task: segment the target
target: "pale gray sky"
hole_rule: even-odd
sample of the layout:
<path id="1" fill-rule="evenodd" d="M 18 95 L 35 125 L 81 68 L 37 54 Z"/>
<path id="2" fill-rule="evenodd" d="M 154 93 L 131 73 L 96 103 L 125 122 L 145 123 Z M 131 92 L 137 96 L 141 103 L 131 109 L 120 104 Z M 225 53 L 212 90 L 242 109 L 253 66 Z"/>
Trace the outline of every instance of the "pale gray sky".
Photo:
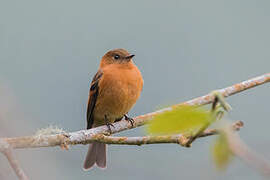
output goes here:
<path id="1" fill-rule="evenodd" d="M 270 1 L 264 0 L 253 1 L 249 0 L 205 0 L 133 1 L 79 1 L 49 0 L 45 1 L 29 0 L 22 1 L 16 0 L 7 1 L 0 0 L 0 97 L 5 100 L 0 102 L 1 111 L 0 136 L 28 135 L 34 133 L 37 129 L 53 124 L 70 131 L 82 129 L 86 126 L 85 118 L 86 104 L 90 81 L 97 70 L 100 58 L 108 50 L 114 48 L 125 48 L 136 55 L 134 60 L 143 73 L 145 84 L 141 98 L 131 112 L 133 116 L 153 111 L 158 107 L 181 102 L 207 93 L 212 90 L 224 87 L 269 71 L 270 63 Z M 74 146 L 67 153 L 58 148 L 25 150 L 19 150 L 15 153 L 31 179 L 118 179 L 155 179 L 226 179 L 236 180 L 243 179 L 250 180 L 263 178 L 254 170 L 249 168 L 236 158 L 226 172 L 220 173 L 215 170 L 211 159 L 209 147 L 214 138 L 208 138 L 194 143 L 191 149 L 185 149 L 175 145 L 153 145 L 138 147 L 110 146 L 108 154 L 108 167 L 106 171 L 95 169 L 87 173 L 81 169 L 83 160 L 87 150 L 87 146 Z M 247 143 L 269 159 L 270 142 L 269 137 L 269 83 L 261 87 L 244 92 L 228 99 L 233 108 L 228 117 L 233 120 L 243 120 L 246 124 L 239 134 Z M 2 156 L 0 156 L 0 178 L 5 179 L 14 179 L 15 175 Z M 127 135 L 144 135 L 144 128 L 123 133 Z"/>

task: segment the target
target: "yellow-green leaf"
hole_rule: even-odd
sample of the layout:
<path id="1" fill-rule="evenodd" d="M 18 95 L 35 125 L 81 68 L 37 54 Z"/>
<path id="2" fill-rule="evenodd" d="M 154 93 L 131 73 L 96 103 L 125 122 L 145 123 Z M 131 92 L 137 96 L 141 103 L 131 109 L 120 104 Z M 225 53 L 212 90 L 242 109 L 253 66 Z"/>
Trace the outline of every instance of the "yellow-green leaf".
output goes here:
<path id="1" fill-rule="evenodd" d="M 193 106 L 184 106 L 173 109 L 172 111 L 168 111 L 154 117 L 154 118 L 149 124 L 148 129 L 147 129 L 150 134 L 171 134 L 182 133 L 193 132 L 197 130 L 206 125 L 208 126 L 213 118 L 211 118 L 211 113 L 205 109 Z"/>
<path id="2" fill-rule="evenodd" d="M 212 153 L 213 159 L 217 168 L 221 170 L 227 169 L 226 168 L 231 160 L 232 160 L 233 156 L 229 148 L 229 146 L 226 135 L 223 133 L 221 133 L 218 137 L 216 141 L 215 142 L 214 146 L 212 148 Z"/>

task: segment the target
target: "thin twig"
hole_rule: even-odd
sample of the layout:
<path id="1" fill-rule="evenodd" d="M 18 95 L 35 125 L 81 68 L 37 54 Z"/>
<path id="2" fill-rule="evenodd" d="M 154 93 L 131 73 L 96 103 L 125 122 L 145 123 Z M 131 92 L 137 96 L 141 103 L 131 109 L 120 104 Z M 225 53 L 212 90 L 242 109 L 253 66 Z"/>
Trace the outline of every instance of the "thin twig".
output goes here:
<path id="1" fill-rule="evenodd" d="M 217 129 L 208 129 L 204 131 L 205 132 L 198 137 L 202 137 L 218 134 L 219 132 L 219 130 Z M 244 124 L 242 121 L 237 121 L 231 125 L 231 129 L 234 131 L 239 131 L 242 126 L 243 128 Z"/>
<path id="2" fill-rule="evenodd" d="M 74 132 L 62 134 L 50 135 L 32 136 L 12 138 L 4 138 L 4 140 L 10 144 L 14 148 L 31 148 L 46 147 L 59 146 L 65 144 L 87 144 L 92 142 L 94 138 L 97 134 L 109 134 L 108 126 L 102 126 L 87 130 L 82 130 Z M 162 109 L 158 111 L 139 116 L 134 119 L 134 123 L 132 127 L 129 122 L 125 121 L 120 121 L 113 124 L 114 128 L 112 128 L 112 134 L 129 129 L 144 125 L 152 119 L 156 115 L 168 111 L 172 110 L 177 107 L 184 105 L 203 105 L 208 104 L 213 102 L 214 96 L 210 93 L 204 96 L 199 97 L 189 101 L 166 108 Z M 225 97 L 231 96 L 232 95 L 268 82 L 270 82 L 270 73 L 265 74 L 240 83 L 234 85 L 223 89 L 217 90 L 219 92 Z"/>
<path id="3" fill-rule="evenodd" d="M 223 130 L 227 138 L 230 150 L 233 154 L 241 159 L 249 165 L 258 169 L 261 173 L 269 178 L 270 176 L 270 163 L 264 158 L 266 157 L 262 157 L 257 153 L 249 147 L 243 142 L 238 134 L 233 132 L 230 128 L 225 129 L 227 130 Z"/>
<path id="4" fill-rule="evenodd" d="M 228 111 L 232 108 L 231 107 L 225 100 L 225 99 L 220 92 L 216 91 L 213 91 L 212 93 L 214 97 L 214 99 L 212 105 L 211 112 L 212 116 L 212 120 L 200 127 L 196 134 L 194 135 L 190 138 L 189 139 L 185 145 L 187 146 L 185 147 L 190 147 L 192 143 L 193 142 L 198 138 L 200 134 L 201 134 L 214 122 L 221 119 L 222 118 L 224 114 L 224 110 L 227 111 Z M 222 108 L 222 110 L 219 109 Z"/>
<path id="5" fill-rule="evenodd" d="M 0 139 L 0 152 L 1 152 L 5 155 L 9 162 L 9 163 L 13 169 L 17 176 L 20 180 L 28 180 L 28 178 L 21 167 L 20 166 L 18 162 L 15 158 L 13 154 L 12 149 L 8 143 L 2 139 Z"/>
<path id="6" fill-rule="evenodd" d="M 128 145 L 138 145 L 151 144 L 170 143 L 174 143 L 179 144 L 185 147 L 189 147 L 191 146 L 187 146 L 188 141 L 193 137 L 185 137 L 185 136 L 181 134 L 171 135 L 151 136 L 133 137 L 121 137 L 107 136 L 103 134 L 96 134 L 98 135 L 94 136 L 93 141 L 96 141 L 108 144 Z M 197 136 L 198 138 L 205 137 L 218 134 L 220 130 L 216 129 L 210 129 L 206 130 Z M 243 128 L 243 122 L 241 121 L 237 121 L 231 125 L 231 129 L 234 131 L 238 131 L 242 126 Z"/>

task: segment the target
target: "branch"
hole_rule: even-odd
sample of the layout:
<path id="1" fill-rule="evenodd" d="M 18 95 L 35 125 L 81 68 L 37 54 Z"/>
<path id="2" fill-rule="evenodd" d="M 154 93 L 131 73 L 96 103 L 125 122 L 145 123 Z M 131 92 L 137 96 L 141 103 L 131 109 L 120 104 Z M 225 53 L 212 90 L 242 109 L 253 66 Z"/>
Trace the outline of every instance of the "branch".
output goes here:
<path id="1" fill-rule="evenodd" d="M 269 178 L 270 176 L 270 165 L 265 158 L 266 157 L 261 157 L 259 154 L 249 147 L 243 142 L 238 134 L 234 133 L 233 133 L 231 129 L 227 129 L 224 131 L 227 138 L 230 150 L 233 154 L 241 159 L 245 162 L 252 167 L 254 167 L 260 171 L 261 173 Z"/>
<path id="2" fill-rule="evenodd" d="M 31 148 L 48 147 L 66 145 L 84 144 L 88 144 L 94 141 L 97 134 L 109 134 L 109 130 L 108 130 L 107 126 L 100 126 L 100 127 L 68 133 L 64 133 L 52 135 L 30 136 L 23 137 L 9 138 L 4 138 L 4 140 L 10 144 L 14 148 Z M 166 108 L 162 109 L 158 111 L 139 116 L 134 119 L 134 127 L 129 122 L 125 121 L 120 121 L 113 124 L 115 128 L 112 128 L 112 134 L 129 129 L 144 125 L 152 119 L 156 115 L 168 111 L 172 110 L 177 107 L 184 105 L 203 105 L 208 104 L 213 102 L 214 98 L 213 93 L 206 94 L 208 95 L 200 97 Z M 217 90 L 219 92 L 225 97 L 227 97 L 243 91 L 263 84 L 269 82 L 270 82 L 270 73 L 266 73 L 266 74 L 253 78 L 223 89 Z"/>
<path id="3" fill-rule="evenodd" d="M 133 137 L 119 137 L 107 136 L 103 134 L 98 134 L 93 137 L 93 141 L 96 141 L 108 144 L 135 145 L 153 144 L 170 143 L 174 143 L 179 144 L 185 147 L 191 147 L 186 145 L 192 137 L 185 137 L 185 135 L 179 134 L 174 135 L 154 136 Z M 220 130 L 216 129 L 209 129 L 207 130 L 206 130 L 198 136 L 200 138 L 218 134 Z M 240 130 L 240 128 L 244 126 L 242 121 L 238 121 L 234 123 L 231 126 L 232 131 L 236 131 Z"/>
<path id="4" fill-rule="evenodd" d="M 0 139 L 0 152 L 1 152 L 5 155 L 9 162 L 11 166 L 15 172 L 17 176 L 20 180 L 28 180 L 28 178 L 25 174 L 21 167 L 20 167 L 18 162 L 13 155 L 12 150 L 12 149 L 8 143 L 2 139 Z"/>

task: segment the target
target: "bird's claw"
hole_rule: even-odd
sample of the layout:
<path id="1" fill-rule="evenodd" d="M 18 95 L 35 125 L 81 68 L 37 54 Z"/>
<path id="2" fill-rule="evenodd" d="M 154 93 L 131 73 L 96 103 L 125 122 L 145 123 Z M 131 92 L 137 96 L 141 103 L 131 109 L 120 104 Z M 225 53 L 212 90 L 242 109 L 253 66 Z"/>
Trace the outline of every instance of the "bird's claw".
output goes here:
<path id="1" fill-rule="evenodd" d="M 133 118 L 129 117 L 126 115 L 124 115 L 125 120 L 129 121 L 131 124 L 133 128 L 134 126 L 134 122 L 135 122 Z"/>
<path id="2" fill-rule="evenodd" d="M 114 129 L 115 128 L 113 124 L 108 122 L 107 121 L 106 126 L 108 127 L 110 134 L 112 134 L 111 125 Z"/>

